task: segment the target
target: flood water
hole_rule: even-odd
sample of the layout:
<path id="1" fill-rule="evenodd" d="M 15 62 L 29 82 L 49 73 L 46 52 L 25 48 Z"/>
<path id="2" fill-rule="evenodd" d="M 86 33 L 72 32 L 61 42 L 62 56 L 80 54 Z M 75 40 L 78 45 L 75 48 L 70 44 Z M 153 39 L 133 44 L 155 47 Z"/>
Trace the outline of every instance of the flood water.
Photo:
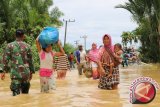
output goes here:
<path id="1" fill-rule="evenodd" d="M 22 94 L 15 97 L 11 96 L 11 92 L 9 88 L 10 82 L 9 76 L 7 73 L 6 78 L 4 81 L 0 80 L 0 107 L 160 107 L 160 90 L 157 90 L 157 93 L 155 98 L 151 103 L 143 105 L 134 104 L 130 104 L 129 99 L 129 88 L 132 81 L 138 77 L 143 76 L 151 77 L 159 83 L 160 83 L 160 66 L 158 65 L 148 65 L 144 64 L 142 65 L 133 65 L 129 67 L 125 68 L 120 68 L 120 84 L 118 88 L 118 90 L 102 90 L 97 88 L 98 81 L 96 80 L 86 78 L 83 76 L 78 76 L 78 71 L 76 70 L 69 71 L 65 80 L 56 80 L 56 85 L 57 87 L 54 93 L 40 93 L 40 89 L 39 78 L 38 73 L 34 74 L 31 82 L 31 86 L 30 93 L 26 95 Z"/>

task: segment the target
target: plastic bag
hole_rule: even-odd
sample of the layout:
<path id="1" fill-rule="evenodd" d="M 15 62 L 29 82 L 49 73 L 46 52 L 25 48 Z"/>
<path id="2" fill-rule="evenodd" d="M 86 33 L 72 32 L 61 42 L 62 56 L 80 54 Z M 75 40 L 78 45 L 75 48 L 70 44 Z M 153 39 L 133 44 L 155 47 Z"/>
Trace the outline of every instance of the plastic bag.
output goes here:
<path id="1" fill-rule="evenodd" d="M 45 27 L 42 32 L 41 32 L 39 37 L 39 41 L 42 47 L 42 48 L 46 48 L 47 46 L 51 44 L 55 44 L 59 39 L 59 33 L 57 28 L 51 27 Z"/>
<path id="2" fill-rule="evenodd" d="M 84 73 L 87 78 L 91 78 L 93 76 L 92 71 L 92 69 L 90 65 L 88 64 L 90 63 L 87 63 L 85 69 L 84 68 Z"/>

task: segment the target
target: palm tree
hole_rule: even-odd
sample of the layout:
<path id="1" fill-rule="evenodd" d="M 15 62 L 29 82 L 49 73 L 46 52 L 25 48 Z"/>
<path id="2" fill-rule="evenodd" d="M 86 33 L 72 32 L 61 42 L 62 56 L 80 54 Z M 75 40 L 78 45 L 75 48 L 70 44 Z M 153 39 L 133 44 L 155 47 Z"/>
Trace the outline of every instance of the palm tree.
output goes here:
<path id="1" fill-rule="evenodd" d="M 121 36 L 122 38 L 123 48 L 125 46 L 126 47 L 128 42 L 129 43 L 130 43 L 131 46 L 133 42 L 136 43 L 137 43 L 139 39 L 139 35 L 136 35 L 134 31 L 132 32 L 123 32 Z"/>
<path id="2" fill-rule="evenodd" d="M 126 47 L 128 42 L 128 32 L 123 32 L 121 36 L 122 37 L 122 41 L 123 47 Z"/>
<path id="3" fill-rule="evenodd" d="M 152 59 L 153 59 L 153 54 L 159 55 L 160 53 L 160 0 L 128 0 L 130 1 L 126 3 L 123 5 L 119 5 L 115 7 L 118 8 L 122 8 L 127 10 L 133 15 L 133 19 L 136 21 L 139 26 L 137 29 L 142 32 L 138 32 L 139 34 L 137 35 L 142 35 L 139 37 L 142 44 L 142 49 L 146 50 L 144 52 L 144 53 L 146 56 Z M 160 61 L 160 56 L 157 56 L 157 58 L 155 58 L 155 61 Z M 152 50 L 156 47 L 157 48 L 155 52 L 155 49 L 154 51 Z M 146 53 L 146 51 L 150 52 L 151 53 Z"/>

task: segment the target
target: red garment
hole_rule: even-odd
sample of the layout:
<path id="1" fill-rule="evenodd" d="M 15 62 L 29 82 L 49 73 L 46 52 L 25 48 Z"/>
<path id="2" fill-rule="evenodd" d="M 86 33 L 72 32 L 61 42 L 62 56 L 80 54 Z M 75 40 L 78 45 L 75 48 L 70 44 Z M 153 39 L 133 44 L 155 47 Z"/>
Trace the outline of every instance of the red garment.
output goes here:
<path id="1" fill-rule="evenodd" d="M 50 77 L 52 75 L 53 71 L 52 69 L 40 68 L 40 72 L 39 73 L 41 77 Z"/>
<path id="2" fill-rule="evenodd" d="M 73 61 L 74 59 L 74 55 L 71 54 L 69 57 L 69 61 Z"/>

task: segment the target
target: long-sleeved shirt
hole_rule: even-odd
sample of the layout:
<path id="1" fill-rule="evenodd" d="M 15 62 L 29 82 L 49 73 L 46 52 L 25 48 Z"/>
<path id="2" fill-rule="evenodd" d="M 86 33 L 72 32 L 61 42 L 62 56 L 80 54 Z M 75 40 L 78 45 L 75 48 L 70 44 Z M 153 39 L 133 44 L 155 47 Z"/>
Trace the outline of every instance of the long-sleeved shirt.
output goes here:
<path id="1" fill-rule="evenodd" d="M 26 78 L 27 80 L 30 73 L 34 73 L 35 72 L 33 63 L 31 50 L 29 45 L 27 43 L 20 41 L 15 41 L 13 42 L 8 44 L 4 52 L 3 57 L 3 62 L 4 66 L 3 67 L 3 71 L 8 71 L 8 68 L 10 68 L 11 78 L 14 79 L 14 78 L 17 79 Z"/>

